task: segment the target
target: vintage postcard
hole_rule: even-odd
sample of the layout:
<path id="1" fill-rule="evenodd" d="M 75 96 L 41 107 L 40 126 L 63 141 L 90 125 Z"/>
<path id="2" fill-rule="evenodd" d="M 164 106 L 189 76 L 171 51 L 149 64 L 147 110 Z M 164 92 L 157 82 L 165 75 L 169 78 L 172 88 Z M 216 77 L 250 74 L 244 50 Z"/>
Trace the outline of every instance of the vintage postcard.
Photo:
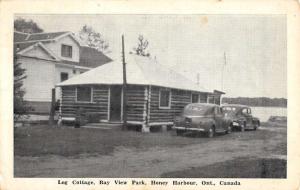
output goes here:
<path id="1" fill-rule="evenodd" d="M 0 189 L 203 189 L 299 189 L 299 126 L 297 120 L 299 113 L 299 33 L 300 25 L 299 4 L 295 1 L 221 1 L 199 2 L 163 1 L 79 1 L 75 2 L 0 1 L 1 30 L 0 34 L 1 80 L 1 126 Z"/>

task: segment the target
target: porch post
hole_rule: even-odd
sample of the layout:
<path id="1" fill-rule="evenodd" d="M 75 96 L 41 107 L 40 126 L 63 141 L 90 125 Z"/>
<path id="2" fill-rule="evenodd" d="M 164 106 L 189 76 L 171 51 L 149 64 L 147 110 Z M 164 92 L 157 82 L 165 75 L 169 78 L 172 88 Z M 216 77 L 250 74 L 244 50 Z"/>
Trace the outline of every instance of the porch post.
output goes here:
<path id="1" fill-rule="evenodd" d="M 148 112 L 149 107 L 148 109 L 149 101 L 149 85 L 147 88 L 145 85 L 145 92 L 144 94 L 145 100 L 143 112 L 143 117 L 142 132 L 150 132 L 149 119 L 148 121 L 149 114 L 148 116 L 149 110 Z"/>
<path id="2" fill-rule="evenodd" d="M 56 95 L 55 90 L 55 88 L 52 88 L 51 93 L 51 107 L 50 111 L 49 122 L 48 122 L 51 127 L 54 123 L 55 107 L 55 93 Z"/>
<path id="3" fill-rule="evenodd" d="M 125 50 L 124 39 L 124 35 L 122 35 L 122 57 L 123 73 L 123 103 L 122 101 L 123 105 L 123 124 L 122 128 L 123 130 L 126 129 L 127 125 L 127 85 L 126 70 L 125 53 L 124 54 Z"/>
<path id="4" fill-rule="evenodd" d="M 62 125 L 62 87 L 57 87 L 60 88 L 60 92 L 59 97 L 60 95 L 59 109 L 58 122 L 57 123 L 58 127 L 61 127 Z"/>

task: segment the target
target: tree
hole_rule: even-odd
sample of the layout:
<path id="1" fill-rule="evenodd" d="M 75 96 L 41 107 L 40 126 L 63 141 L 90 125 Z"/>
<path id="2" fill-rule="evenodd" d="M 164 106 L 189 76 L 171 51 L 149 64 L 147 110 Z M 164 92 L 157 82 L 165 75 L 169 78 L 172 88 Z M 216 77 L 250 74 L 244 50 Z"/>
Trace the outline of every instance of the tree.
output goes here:
<path id="1" fill-rule="evenodd" d="M 31 109 L 26 103 L 23 98 L 25 93 L 24 89 L 22 88 L 23 84 L 23 81 L 26 77 L 25 73 L 25 69 L 21 68 L 21 63 L 19 63 L 17 62 L 17 58 L 18 57 L 14 56 L 14 63 L 13 61 L 14 67 L 14 121 L 17 121 L 24 116 L 26 116 L 28 111 Z"/>
<path id="2" fill-rule="evenodd" d="M 133 48 L 133 49 L 137 55 L 144 56 L 145 56 L 149 57 L 150 55 L 150 53 L 146 52 L 146 48 L 147 49 L 149 44 L 148 40 L 144 39 L 143 35 L 139 35 L 138 40 L 138 42 L 137 47 Z"/>
<path id="3" fill-rule="evenodd" d="M 96 49 L 104 53 L 109 53 L 109 43 L 104 40 L 102 35 L 98 32 L 96 32 L 92 27 L 85 25 L 84 25 L 79 32 L 79 36 L 81 40 L 87 44 L 88 46 Z"/>
<path id="4" fill-rule="evenodd" d="M 17 31 L 27 33 L 38 33 L 43 32 L 43 29 L 38 26 L 37 23 L 36 23 L 32 20 L 28 20 L 28 21 L 22 18 L 16 18 L 18 19 L 14 20 L 14 29 Z"/>

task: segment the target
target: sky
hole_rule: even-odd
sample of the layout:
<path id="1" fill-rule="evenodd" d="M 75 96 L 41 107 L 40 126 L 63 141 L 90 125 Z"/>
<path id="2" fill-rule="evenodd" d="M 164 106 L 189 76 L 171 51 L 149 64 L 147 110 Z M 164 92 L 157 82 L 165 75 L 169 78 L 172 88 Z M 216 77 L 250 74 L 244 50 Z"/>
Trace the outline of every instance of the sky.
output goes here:
<path id="1" fill-rule="evenodd" d="M 141 33 L 149 42 L 149 53 L 161 64 L 165 65 L 178 72 L 195 82 L 199 79 L 199 84 L 205 88 L 211 90 L 215 89 L 224 91 L 227 97 L 254 97 L 287 98 L 287 66 L 286 43 L 286 18 L 282 15 L 16 15 L 16 18 L 20 17 L 34 20 L 45 32 L 66 31 L 70 31 L 76 34 L 80 29 L 84 25 L 92 26 L 96 32 L 100 32 L 105 40 L 109 43 L 111 53 L 107 54 L 114 59 L 121 57 L 121 35 L 124 34 L 125 38 L 125 51 L 128 53 L 136 46 L 138 37 Z"/>

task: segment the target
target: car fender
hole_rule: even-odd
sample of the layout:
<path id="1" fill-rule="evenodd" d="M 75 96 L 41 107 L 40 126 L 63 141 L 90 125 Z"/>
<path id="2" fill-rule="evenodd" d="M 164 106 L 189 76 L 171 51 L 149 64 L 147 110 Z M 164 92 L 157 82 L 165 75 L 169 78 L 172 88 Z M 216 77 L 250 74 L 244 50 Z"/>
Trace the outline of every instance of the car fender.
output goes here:
<path id="1" fill-rule="evenodd" d="M 205 131 L 208 131 L 210 127 L 215 126 L 216 126 L 216 121 L 215 123 L 214 119 L 210 118 L 208 119 L 204 120 L 206 121 L 201 121 L 199 124 L 200 127 L 205 129 Z"/>
<path id="2" fill-rule="evenodd" d="M 255 117 L 254 118 L 253 116 L 252 121 L 257 123 L 258 125 L 259 126 L 260 126 L 260 122 L 259 118 Z"/>

